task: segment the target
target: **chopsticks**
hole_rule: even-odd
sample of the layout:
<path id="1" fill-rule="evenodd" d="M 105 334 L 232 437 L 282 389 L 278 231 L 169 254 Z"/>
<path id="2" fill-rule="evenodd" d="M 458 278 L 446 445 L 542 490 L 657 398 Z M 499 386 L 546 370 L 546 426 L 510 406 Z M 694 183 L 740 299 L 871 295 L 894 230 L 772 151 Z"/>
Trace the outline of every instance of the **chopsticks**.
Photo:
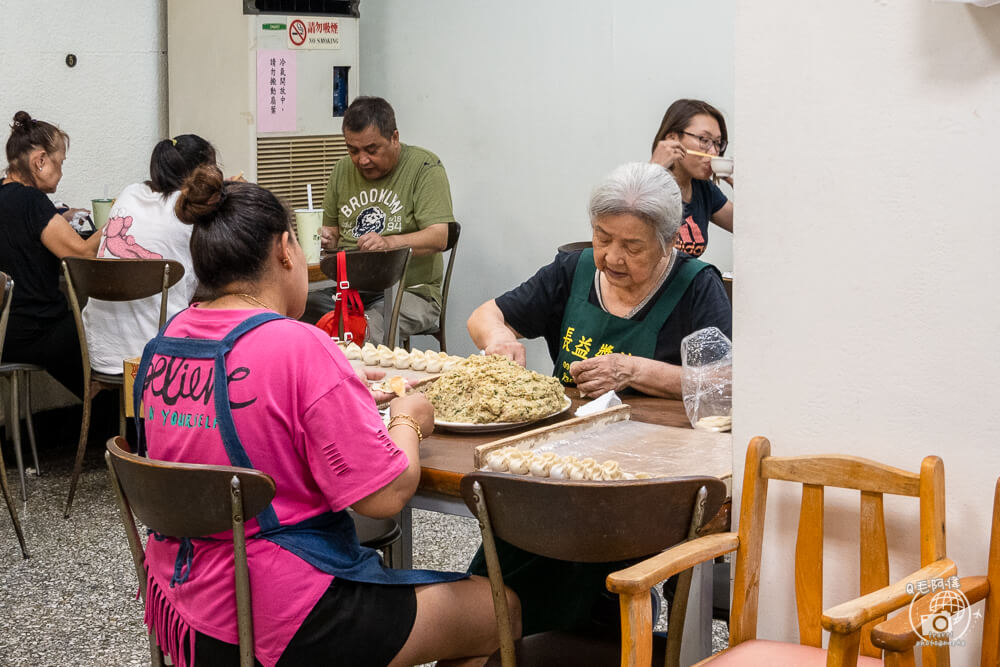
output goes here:
<path id="1" fill-rule="evenodd" d="M 713 155 L 698 151 L 689 149 L 685 149 L 687 154 L 704 157 L 710 158 L 721 157 L 717 155 Z"/>

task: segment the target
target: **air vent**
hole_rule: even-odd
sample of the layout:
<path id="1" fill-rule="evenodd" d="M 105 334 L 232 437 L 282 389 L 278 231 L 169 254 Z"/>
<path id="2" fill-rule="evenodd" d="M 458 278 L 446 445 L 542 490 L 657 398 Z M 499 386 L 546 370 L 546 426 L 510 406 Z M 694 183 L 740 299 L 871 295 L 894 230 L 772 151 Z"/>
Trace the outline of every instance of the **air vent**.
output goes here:
<path id="1" fill-rule="evenodd" d="M 319 136 L 275 137 L 258 137 L 257 142 L 257 156 L 258 184 L 272 192 L 294 209 L 307 207 L 307 184 L 312 184 L 315 208 L 320 208 L 329 177 L 336 162 L 348 154 L 343 135 L 323 135 Z"/>
<path id="2" fill-rule="evenodd" d="M 290 15 L 299 14 L 359 17 L 359 6 L 360 0 L 244 0 L 244 14 L 283 14 Z"/>

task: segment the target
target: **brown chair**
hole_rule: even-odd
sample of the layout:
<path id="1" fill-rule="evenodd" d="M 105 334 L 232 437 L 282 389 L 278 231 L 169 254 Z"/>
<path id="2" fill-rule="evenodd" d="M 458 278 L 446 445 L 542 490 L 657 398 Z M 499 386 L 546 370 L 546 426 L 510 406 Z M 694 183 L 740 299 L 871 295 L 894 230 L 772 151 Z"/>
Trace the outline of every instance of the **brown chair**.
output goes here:
<path id="1" fill-rule="evenodd" d="M 980 657 L 980 667 L 997 667 L 1000 663 L 1000 479 L 998 479 L 994 491 L 993 515 L 986 576 L 962 577 L 959 581 L 961 591 L 970 606 L 985 599 L 985 613 L 983 617 L 982 642 Z M 890 667 L 901 667 L 914 664 L 913 648 L 920 639 L 911 623 L 911 618 L 918 619 L 930 613 L 938 592 L 921 597 L 913 604 L 913 608 L 900 613 L 872 630 L 872 642 L 884 650 L 885 666 Z M 958 635 L 976 626 L 969 624 L 959 628 L 956 620 L 954 639 L 962 639 Z M 907 600 L 911 599 L 911 595 L 906 592 Z"/>
<path id="2" fill-rule="evenodd" d="M 392 296 L 393 287 L 402 283 L 412 252 L 408 246 L 395 249 L 386 251 L 345 251 L 347 279 L 352 289 L 364 292 L 384 292 L 384 316 L 385 327 L 383 343 L 390 347 L 395 347 L 399 311 L 402 300 L 403 290 L 396 288 L 394 300 Z M 337 281 L 337 252 L 324 256 L 320 263 L 320 270 L 332 280 Z M 343 336 L 342 322 L 339 335 Z"/>
<path id="3" fill-rule="evenodd" d="M 557 249 L 557 252 L 564 253 L 570 253 L 594 247 L 592 241 L 580 241 L 578 242 L 572 242 L 560 245 Z"/>
<path id="4" fill-rule="evenodd" d="M 31 373 L 44 371 L 43 367 L 29 363 L 7 362 L 0 361 L 0 376 L 5 376 L 9 378 L 10 389 L 5 414 L 8 438 L 12 440 L 20 479 L 22 500 L 27 501 L 27 492 L 20 434 L 20 422 L 21 406 L 23 404 L 29 440 L 35 466 L 36 477 L 40 474 L 36 442 L 31 411 L 31 402 L 30 381 Z M 3 284 L 3 298 L 0 302 L 0 350 L 3 349 L 9 314 L 13 298 L 14 280 L 0 271 L 0 280 Z"/>
<path id="5" fill-rule="evenodd" d="M 905 581 L 954 575 L 955 565 L 945 557 L 944 469 L 940 457 L 927 456 L 916 474 L 861 458 L 838 455 L 771 457 L 769 440 L 760 436 L 751 440 L 746 457 L 739 531 L 706 536 L 672 548 L 642 564 L 609 576 L 609 590 L 640 599 L 651 583 L 736 550 L 734 592 L 730 621 L 729 648 L 698 664 L 711 665 L 763 664 L 830 665 L 881 664 L 879 650 L 871 644 L 870 629 L 890 612 L 908 603 L 897 594 L 902 583 L 889 586 L 888 555 L 882 499 L 885 494 L 919 497 L 921 569 Z M 781 480 L 802 484 L 802 499 L 796 544 L 794 581 L 800 644 L 757 640 L 757 626 L 760 571 L 768 481 Z M 860 588 L 863 597 L 823 611 L 822 580 L 824 486 L 861 491 Z M 634 664 L 649 665 L 650 629 L 643 626 L 637 636 L 635 649 L 639 657 Z M 823 629 L 831 633 L 828 652 L 821 648 Z"/>
<path id="6" fill-rule="evenodd" d="M 21 458 L 19 428 L 18 392 L 17 380 L 19 369 L 11 368 L 9 371 L 7 367 L 21 366 L 14 364 L 0 364 L 0 374 L 11 373 L 11 397 L 8 410 L 5 415 L 6 425 L 6 431 L 13 434 L 16 456 L 21 474 L 22 495 L 24 495 L 24 486 L 23 469 Z M 22 553 L 23 558 L 29 558 L 25 540 L 14 502 L 9 489 L 6 470 L 3 460 L 2 452 L 0 452 L 0 488 L 7 506 Z M 0 272 L 0 281 L 3 291 L 0 311 L 0 350 L 2 350 L 4 341 L 12 296 L 13 286 L 13 281 L 7 274 Z M 32 447 L 34 451 L 33 431 L 29 431 L 31 435 Z M 29 410 L 28 419 L 30 424 L 31 417 Z"/>
<path id="7" fill-rule="evenodd" d="M 67 257 L 62 262 L 69 300 L 76 324 L 81 350 L 83 369 L 83 414 L 77 452 L 64 514 L 68 519 L 82 465 L 90 426 L 91 401 L 95 393 L 112 386 L 119 386 L 119 434 L 125 434 L 124 382 L 122 373 L 107 374 L 94 371 L 91 366 L 82 312 L 88 298 L 93 298 L 108 301 L 129 301 L 161 294 L 159 324 L 161 328 L 166 320 L 169 288 L 176 284 L 184 274 L 184 268 L 179 262 L 170 260 L 103 259 Z"/>
<path id="8" fill-rule="evenodd" d="M 193 538 L 209 536 L 229 530 L 233 530 L 238 625 L 241 667 L 254 666 L 254 650 L 251 593 L 247 560 L 244 521 L 266 508 L 275 494 L 275 484 L 270 476 L 259 471 L 237 467 L 173 463 L 153 460 L 129 453 L 123 437 L 108 440 L 105 458 L 131 552 L 142 599 L 146 601 L 146 577 L 144 548 L 137 529 L 135 518 L 145 527 L 162 535 Z M 152 665 L 163 665 L 163 656 L 154 634 L 150 632 L 149 639 Z"/>
<path id="9" fill-rule="evenodd" d="M 401 337 L 401 347 L 410 350 L 410 336 L 421 335 L 433 336 L 439 342 L 439 348 L 442 352 L 446 352 L 446 312 L 451 280 L 457 249 L 457 245 L 461 232 L 461 224 L 455 221 L 448 223 L 448 237 L 445 252 L 450 252 L 442 286 L 442 300 L 438 323 L 435 327 L 424 331 L 418 332 Z"/>
<path id="10" fill-rule="evenodd" d="M 500 651 L 487 663 L 511 666 L 564 664 L 585 665 L 627 664 L 631 642 L 591 633 L 585 635 L 562 632 L 544 632 L 513 641 L 494 538 L 501 539 L 525 551 L 558 560 L 599 563 L 643 558 L 683 541 L 718 512 L 726 496 L 725 483 L 714 477 L 693 477 L 609 482 L 556 480 L 499 473 L 476 472 L 465 476 L 461 483 L 462 498 L 479 521 L 501 643 Z M 628 636 L 635 625 L 651 621 L 652 607 L 649 591 L 647 584 L 644 595 L 621 600 L 623 636 Z M 671 651 L 672 644 L 678 647 L 684 618 L 678 613 L 676 623 L 672 614 L 667 643 L 659 642 L 658 656 Z M 675 608 L 684 594 L 680 589 L 675 596 Z"/>

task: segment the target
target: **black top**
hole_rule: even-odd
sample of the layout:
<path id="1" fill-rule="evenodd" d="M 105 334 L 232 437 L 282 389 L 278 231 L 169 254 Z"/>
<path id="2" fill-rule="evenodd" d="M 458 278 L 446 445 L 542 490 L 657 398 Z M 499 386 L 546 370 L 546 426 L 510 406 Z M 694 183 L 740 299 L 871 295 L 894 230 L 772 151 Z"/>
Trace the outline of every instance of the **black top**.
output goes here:
<path id="1" fill-rule="evenodd" d="M 57 212 L 55 207 L 46 195 L 38 189 L 13 182 L 0 184 L 0 271 L 7 273 L 15 280 L 15 286 L 9 325 L 9 335 L 20 336 L 32 330 L 44 329 L 54 321 L 66 316 L 68 309 L 66 298 L 59 288 L 60 260 L 43 245 L 41 238 L 42 231 Z"/>
<path id="2" fill-rule="evenodd" d="M 555 260 L 519 286 L 496 298 L 496 304 L 504 316 L 505 322 L 526 338 L 544 336 L 553 362 L 557 358 L 561 339 L 561 324 L 567 301 L 570 295 L 573 276 L 582 251 L 558 253 Z M 731 306 L 723 286 L 719 272 L 713 265 L 698 273 L 659 332 L 654 355 L 655 360 L 681 365 L 680 350 L 681 340 L 690 333 L 706 327 L 715 326 L 731 339 L 732 319 Z M 644 319 L 667 286 L 687 259 L 679 254 L 668 278 L 645 307 L 631 319 L 638 321 Z M 589 303 L 599 307 L 596 291 L 592 284 L 588 298 Z"/>
<path id="3" fill-rule="evenodd" d="M 692 193 L 690 201 L 683 203 L 683 221 L 679 229 L 675 242 L 675 247 L 681 252 L 694 257 L 700 257 L 706 250 L 708 239 L 711 216 L 720 210 L 728 201 L 722 190 L 709 180 L 691 179 Z"/>

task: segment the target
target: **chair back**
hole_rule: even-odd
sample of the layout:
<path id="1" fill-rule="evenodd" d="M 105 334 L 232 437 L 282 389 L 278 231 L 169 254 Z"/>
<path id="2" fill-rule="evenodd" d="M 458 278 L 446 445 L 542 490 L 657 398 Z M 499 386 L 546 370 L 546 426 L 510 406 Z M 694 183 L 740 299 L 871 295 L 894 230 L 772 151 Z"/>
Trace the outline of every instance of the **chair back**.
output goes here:
<path id="1" fill-rule="evenodd" d="M 715 477 L 685 477 L 627 481 L 571 481 L 529 477 L 500 473 L 474 472 L 462 478 L 461 487 L 463 499 L 479 521 L 500 639 L 501 660 L 505 667 L 515 664 L 516 659 L 502 576 L 494 538 L 499 538 L 525 551 L 560 560 L 600 563 L 646 557 L 683 541 L 698 527 L 718 512 L 727 494 L 725 484 Z"/>
<path id="2" fill-rule="evenodd" d="M 579 241 L 577 242 L 572 242 L 560 245 L 557 249 L 557 252 L 564 253 L 570 253 L 594 247 L 592 241 Z"/>
<path id="3" fill-rule="evenodd" d="M 365 292 L 384 292 L 386 306 L 390 302 L 391 290 L 397 286 L 401 287 L 412 252 L 408 246 L 385 251 L 345 251 L 347 279 L 351 288 Z M 403 292 L 402 288 L 396 288 L 391 313 L 386 319 L 384 343 L 391 348 L 395 346 L 397 323 Z M 337 252 L 324 257 L 320 263 L 320 270 L 332 280 L 337 281 Z"/>
<path id="4" fill-rule="evenodd" d="M 159 328 L 165 323 L 168 303 L 168 290 L 182 278 L 185 272 L 184 266 L 174 260 L 124 259 L 101 259 L 77 257 L 65 257 L 62 262 L 69 300 L 76 324 L 84 363 L 85 383 L 89 382 L 90 366 L 88 349 L 82 316 L 82 310 L 89 298 L 111 301 L 129 301 L 161 294 L 159 321 Z"/>
<path id="5" fill-rule="evenodd" d="M 442 299 L 437 332 L 427 332 L 438 340 L 440 350 L 446 353 L 446 317 L 448 298 L 453 270 L 457 251 L 457 246 L 461 233 L 461 224 L 455 221 L 448 223 L 448 238 L 445 251 L 450 253 L 442 286 Z M 409 348 L 408 343 L 405 347 Z"/>
<path id="6" fill-rule="evenodd" d="M 0 298 L 0 359 L 2 359 L 2 354 L 13 294 L 14 284 L 13 279 L 6 273 L 0 272 L 0 283 L 2 283 L 2 298 Z"/>
<path id="7" fill-rule="evenodd" d="M 883 501 L 885 494 L 919 498 L 921 566 L 926 566 L 945 556 L 945 498 L 943 461 L 934 455 L 924 458 L 919 472 L 910 472 L 858 457 L 839 455 L 770 457 L 770 442 L 758 436 L 751 441 L 746 456 L 730 627 L 730 647 L 756 637 L 759 581 L 768 482 L 772 480 L 794 482 L 803 485 L 795 554 L 795 588 L 800 644 L 818 647 L 822 645 L 824 488 L 830 487 L 860 491 L 860 594 L 865 595 L 888 585 L 890 581 Z M 865 625 L 861 631 L 861 654 L 878 658 L 881 652 L 870 643 L 870 628 L 884 618 Z M 853 589 L 844 599 L 855 597 Z"/>
<path id="8" fill-rule="evenodd" d="M 144 553 L 133 516 L 148 528 L 160 534 L 175 537 L 203 537 L 232 530 L 235 556 L 235 572 L 240 640 L 241 665 L 253 665 L 253 635 L 250 592 L 244 528 L 245 517 L 253 517 L 268 506 L 275 494 L 275 484 L 270 476 L 259 471 L 237 467 L 176 463 L 153 460 L 130 453 L 123 437 L 117 437 L 108 441 L 105 454 L 111 482 L 125 527 L 142 597 L 146 599 L 146 581 Z"/>

